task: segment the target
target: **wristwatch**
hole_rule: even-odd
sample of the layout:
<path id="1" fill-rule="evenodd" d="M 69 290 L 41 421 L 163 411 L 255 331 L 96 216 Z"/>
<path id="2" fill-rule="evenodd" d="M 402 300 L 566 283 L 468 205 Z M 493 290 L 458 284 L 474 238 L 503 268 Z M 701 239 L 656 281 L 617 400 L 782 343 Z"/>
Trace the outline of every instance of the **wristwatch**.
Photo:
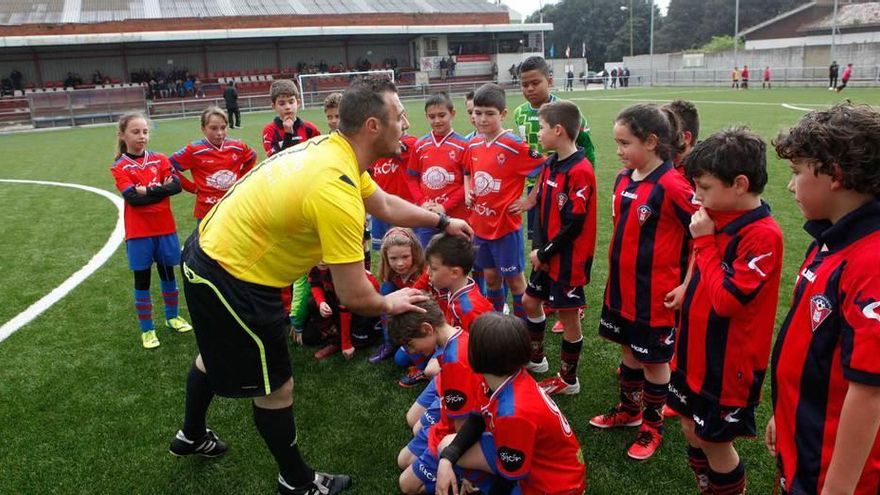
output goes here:
<path id="1" fill-rule="evenodd" d="M 449 216 L 444 213 L 439 213 L 439 219 L 437 223 L 435 228 L 441 231 L 445 231 L 450 222 Z"/>

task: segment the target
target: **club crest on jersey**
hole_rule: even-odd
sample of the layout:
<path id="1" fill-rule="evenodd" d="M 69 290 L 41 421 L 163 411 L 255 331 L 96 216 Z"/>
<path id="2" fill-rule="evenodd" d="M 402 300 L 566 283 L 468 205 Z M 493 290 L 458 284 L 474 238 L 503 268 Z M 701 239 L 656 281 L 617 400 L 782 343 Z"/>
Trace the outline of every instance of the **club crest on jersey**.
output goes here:
<path id="1" fill-rule="evenodd" d="M 435 190 L 441 190 L 454 180 L 454 175 L 443 168 L 438 166 L 431 166 L 422 175 L 422 181 L 428 189 Z"/>
<path id="2" fill-rule="evenodd" d="M 479 170 L 474 176 L 474 192 L 476 196 L 483 196 L 495 192 L 500 192 L 501 188 L 501 180 L 496 179 L 490 174 Z"/>
<path id="3" fill-rule="evenodd" d="M 505 154 L 501 152 L 500 152 L 496 155 L 496 159 L 499 166 L 503 166 L 506 161 L 506 157 L 507 158 Z"/>
<path id="4" fill-rule="evenodd" d="M 562 209 L 567 201 L 568 197 L 565 193 L 558 193 L 557 196 L 557 203 L 558 209 L 562 210 Z"/>
<path id="5" fill-rule="evenodd" d="M 812 331 L 815 332 L 818 328 L 831 313 L 833 309 L 831 302 L 825 295 L 819 294 L 812 296 L 810 302 L 810 316 Z"/>
<path id="6" fill-rule="evenodd" d="M 653 211 L 650 206 L 646 205 L 642 205 L 637 209 L 638 215 L 638 220 L 640 225 L 644 225 L 650 218 L 653 214 Z"/>

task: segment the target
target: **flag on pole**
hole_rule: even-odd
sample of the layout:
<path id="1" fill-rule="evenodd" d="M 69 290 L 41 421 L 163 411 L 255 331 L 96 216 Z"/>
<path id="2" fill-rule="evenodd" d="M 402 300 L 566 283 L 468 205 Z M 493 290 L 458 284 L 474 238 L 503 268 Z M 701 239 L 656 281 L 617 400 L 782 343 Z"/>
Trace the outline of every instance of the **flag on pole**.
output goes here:
<path id="1" fill-rule="evenodd" d="M 551 46 L 549 50 L 549 58 L 554 58 L 555 50 L 555 44 L 551 44 Z"/>
<path id="2" fill-rule="evenodd" d="M 565 55 L 567 59 L 570 58 L 570 54 L 571 48 L 570 50 L 570 45 L 567 45 L 565 51 Z"/>
<path id="3" fill-rule="evenodd" d="M 586 58 L 586 44 L 584 41 L 582 44 L 582 58 Z"/>

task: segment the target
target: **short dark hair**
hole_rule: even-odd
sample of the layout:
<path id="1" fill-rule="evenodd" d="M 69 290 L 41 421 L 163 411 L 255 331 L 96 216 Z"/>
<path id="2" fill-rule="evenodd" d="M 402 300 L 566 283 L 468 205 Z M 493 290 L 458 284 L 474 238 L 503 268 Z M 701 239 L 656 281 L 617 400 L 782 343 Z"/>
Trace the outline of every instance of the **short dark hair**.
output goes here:
<path id="1" fill-rule="evenodd" d="M 481 107 L 489 107 L 494 108 L 502 112 L 507 108 L 505 90 L 500 86 L 494 83 L 486 83 L 476 90 L 474 97 L 474 105 Z"/>
<path id="2" fill-rule="evenodd" d="M 442 265 L 449 267 L 460 267 L 466 275 L 471 272 L 476 256 L 476 251 L 472 242 L 462 237 L 443 233 L 434 235 L 428 244 L 425 253 L 426 260 L 432 257 L 437 257 Z"/>
<path id="3" fill-rule="evenodd" d="M 465 94 L 465 99 L 466 101 L 470 101 L 474 99 L 475 93 L 475 91 L 471 90 Z"/>
<path id="4" fill-rule="evenodd" d="M 481 314 L 472 324 L 469 332 L 468 357 L 471 368 L 476 373 L 500 376 L 512 375 L 528 363 L 531 353 L 531 345 L 529 335 L 523 320 L 515 316 L 494 312 Z"/>
<path id="5" fill-rule="evenodd" d="M 336 92 L 330 94 L 324 99 L 323 106 L 324 110 L 326 110 L 339 107 L 342 96 L 342 93 Z"/>
<path id="6" fill-rule="evenodd" d="M 270 101 L 274 104 L 279 97 L 288 97 L 292 96 L 300 100 L 300 94 L 296 85 L 292 80 L 286 79 L 280 79 L 273 82 L 270 87 Z"/>
<path id="7" fill-rule="evenodd" d="M 424 109 L 427 113 L 428 108 L 432 106 L 445 106 L 445 108 L 451 112 L 454 108 L 454 104 L 446 92 L 439 92 L 434 94 L 433 94 L 426 100 Z"/>
<path id="8" fill-rule="evenodd" d="M 539 117 L 552 127 L 560 124 L 564 129 L 568 137 L 573 141 L 577 139 L 581 128 L 581 115 L 578 106 L 570 101 L 562 100 L 558 100 L 542 105 L 539 110 Z"/>
<path id="9" fill-rule="evenodd" d="M 520 74 L 528 71 L 537 70 L 547 78 L 551 77 L 550 69 L 548 64 L 544 57 L 538 56 L 530 56 L 523 61 L 520 66 L 519 71 Z"/>
<path id="10" fill-rule="evenodd" d="M 340 112 L 338 130 L 344 134 L 348 133 L 353 134 L 358 132 L 369 118 L 376 118 L 384 122 L 388 122 L 389 114 L 384 97 L 387 92 L 396 93 L 397 89 L 393 82 L 387 79 L 366 77 L 352 83 L 344 92 L 339 106 Z"/>
<path id="11" fill-rule="evenodd" d="M 428 323 L 436 329 L 445 324 L 445 319 L 442 311 L 437 303 L 431 297 L 427 300 L 413 305 L 426 311 L 425 312 L 414 310 L 400 314 L 394 315 L 389 317 L 387 325 L 389 339 L 396 344 L 405 346 L 411 340 L 426 336 L 421 326 L 424 323 Z"/>
<path id="12" fill-rule="evenodd" d="M 691 135 L 691 146 L 695 145 L 698 141 L 699 129 L 699 115 L 696 106 L 692 103 L 688 101 L 677 99 L 663 106 L 668 109 L 678 117 L 681 125 L 681 132 L 688 131 Z"/>
<path id="13" fill-rule="evenodd" d="M 867 105 L 855 105 L 847 101 L 825 110 L 813 111 L 805 115 L 797 125 L 782 133 L 773 141 L 778 157 L 789 160 L 801 158 L 815 162 L 812 167 L 815 174 L 822 173 L 831 176 L 839 176 L 844 186 L 856 192 L 880 196 L 880 114 Z"/>
<path id="14" fill-rule="evenodd" d="M 766 157 L 766 144 L 760 136 L 745 127 L 732 127 L 713 134 L 705 140 L 696 145 L 684 159 L 683 163 L 687 176 L 692 179 L 708 174 L 717 178 L 727 186 L 733 185 L 735 177 L 742 175 L 749 179 L 749 193 L 761 194 L 768 180 Z"/>
<path id="15" fill-rule="evenodd" d="M 663 109 L 654 104 L 637 104 L 626 108 L 618 114 L 615 123 L 627 126 L 632 134 L 640 140 L 645 142 L 652 133 L 657 137 L 658 143 L 656 150 L 656 155 L 665 161 L 670 160 L 683 150 L 683 146 L 679 130 L 679 119 L 671 111 Z"/>

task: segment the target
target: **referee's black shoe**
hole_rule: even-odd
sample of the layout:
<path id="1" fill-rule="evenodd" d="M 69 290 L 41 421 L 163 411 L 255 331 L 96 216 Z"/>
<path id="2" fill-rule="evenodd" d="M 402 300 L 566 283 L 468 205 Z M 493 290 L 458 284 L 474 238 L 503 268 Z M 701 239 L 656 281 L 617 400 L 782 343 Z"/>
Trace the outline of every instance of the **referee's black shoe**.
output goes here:
<path id="1" fill-rule="evenodd" d="M 335 495 L 345 490 L 351 486 L 351 478 L 346 475 L 315 472 L 315 477 L 313 481 L 303 486 L 298 487 L 294 487 L 287 483 L 281 475 L 278 476 L 278 491 L 279 495 Z"/>
<path id="2" fill-rule="evenodd" d="M 206 429 L 206 433 L 201 439 L 194 441 L 187 438 L 184 434 L 182 430 L 178 431 L 175 437 L 171 442 L 169 449 L 170 453 L 176 456 L 200 455 L 204 457 L 212 458 L 222 456 L 228 449 L 228 445 L 224 442 L 210 429 Z"/>

